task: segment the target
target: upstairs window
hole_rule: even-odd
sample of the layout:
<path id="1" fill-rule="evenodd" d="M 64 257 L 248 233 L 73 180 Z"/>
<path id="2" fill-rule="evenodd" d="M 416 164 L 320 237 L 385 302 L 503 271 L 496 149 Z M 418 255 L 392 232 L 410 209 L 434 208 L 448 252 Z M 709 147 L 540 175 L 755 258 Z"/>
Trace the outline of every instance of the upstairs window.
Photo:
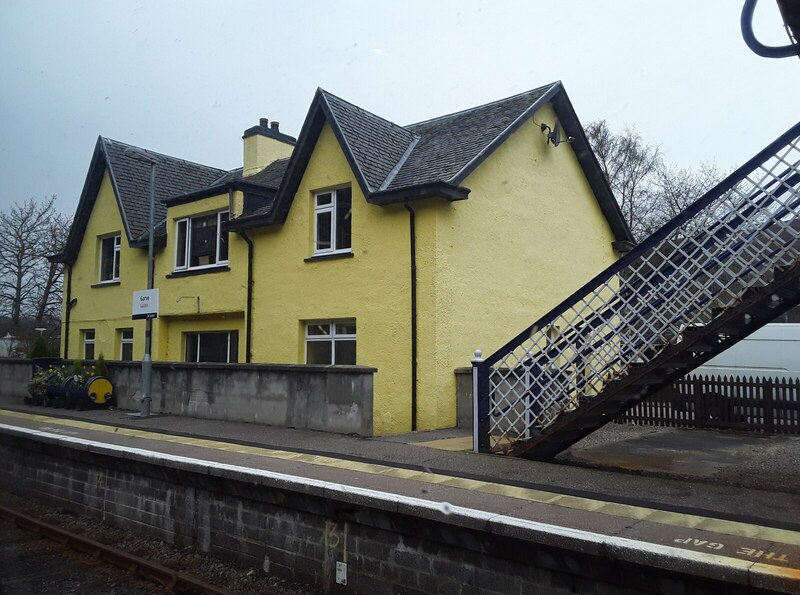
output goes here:
<path id="1" fill-rule="evenodd" d="M 228 260 L 228 234 L 221 229 L 228 220 L 230 214 L 226 211 L 207 215 L 176 220 L 176 237 L 175 270 L 182 270 L 225 265 Z"/>
<path id="2" fill-rule="evenodd" d="M 314 255 L 320 255 L 347 252 L 351 251 L 352 192 L 350 187 L 316 193 L 314 197 L 314 217 L 315 221 L 314 238 Z"/>
<path id="3" fill-rule="evenodd" d="M 356 365 L 356 325 L 355 321 L 310 322 L 306 324 L 306 364 L 347 365 Z"/>
<path id="4" fill-rule="evenodd" d="M 110 282 L 119 280 L 120 268 L 120 259 L 121 237 L 119 234 L 101 239 L 100 282 Z"/>

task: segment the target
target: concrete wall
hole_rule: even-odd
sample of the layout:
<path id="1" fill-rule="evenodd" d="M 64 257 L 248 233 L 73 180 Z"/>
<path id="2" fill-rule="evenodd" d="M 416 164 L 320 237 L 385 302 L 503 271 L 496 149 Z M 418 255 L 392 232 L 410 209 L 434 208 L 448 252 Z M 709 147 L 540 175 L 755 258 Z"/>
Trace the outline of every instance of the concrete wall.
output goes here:
<path id="1" fill-rule="evenodd" d="M 308 485 L 289 488 L 281 481 L 191 462 L 154 464 L 140 454 L 106 450 L 102 447 L 80 448 L 43 436 L 31 440 L 4 429 L 0 434 L 0 484 L 15 494 L 184 547 L 188 547 L 289 580 L 307 582 L 326 592 L 342 593 L 423 595 L 430 593 L 469 595 L 590 593 L 595 595 L 649 593 L 684 595 L 764 593 L 736 575 L 706 578 L 688 573 L 686 568 L 667 569 L 619 559 L 612 548 L 581 547 L 562 537 L 549 544 L 539 530 L 503 532 L 500 524 L 467 521 L 445 510 L 415 509 L 376 496 L 340 493 Z M 347 585 L 336 584 L 337 562 L 346 563 Z"/>
<path id="2" fill-rule="evenodd" d="M 0 390 L 5 395 L 17 398 L 21 401 L 28 393 L 28 386 L 32 376 L 32 364 L 30 360 L 18 359 L 2 359 L 0 362 Z"/>
<path id="3" fill-rule="evenodd" d="M 359 366 L 322 366 L 257 364 L 245 365 L 168 363 L 154 362 L 153 367 L 151 412 L 221 420 L 253 422 L 283 427 L 291 427 L 368 436 L 373 435 L 373 375 L 376 369 Z M 124 409 L 139 410 L 141 364 L 136 362 L 108 362 L 109 375 L 113 381 L 118 406 Z M 31 373 L 31 362 L 27 360 L 2 360 L 0 364 L 0 389 L 4 394 L 22 399 L 26 395 Z"/>

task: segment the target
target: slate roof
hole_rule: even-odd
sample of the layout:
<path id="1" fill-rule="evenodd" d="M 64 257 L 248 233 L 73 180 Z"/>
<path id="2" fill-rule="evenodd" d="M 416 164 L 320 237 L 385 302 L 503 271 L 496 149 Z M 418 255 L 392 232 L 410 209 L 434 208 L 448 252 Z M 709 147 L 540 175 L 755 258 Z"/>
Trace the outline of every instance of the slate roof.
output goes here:
<path id="1" fill-rule="evenodd" d="M 221 169 L 195 163 L 158 153 L 100 136 L 100 141 L 107 160 L 107 164 L 127 229 L 129 239 L 134 239 L 146 233 L 149 215 L 150 163 L 136 159 L 127 153 L 132 151 L 143 154 L 156 160 L 156 188 L 155 221 L 158 223 L 166 217 L 166 207 L 162 201 L 175 195 L 193 192 L 210 185 L 229 172 Z"/>
<path id="2" fill-rule="evenodd" d="M 213 188 L 237 182 L 241 182 L 258 185 L 267 188 L 276 189 L 279 187 L 289 162 L 289 157 L 274 161 L 258 172 L 249 176 L 242 176 L 243 168 L 237 168 L 226 173 L 206 187 Z M 179 197 L 176 193 L 172 198 Z"/>
<path id="3" fill-rule="evenodd" d="M 369 202 L 382 205 L 430 197 L 460 200 L 468 198 L 470 190 L 460 184 L 474 169 L 544 104 L 551 103 L 566 134 L 574 138 L 570 145 L 618 241 L 632 241 L 632 237 L 571 104 L 559 81 L 517 95 L 451 114 L 405 126 L 395 124 L 322 89 L 317 90 L 291 158 L 277 160 L 258 173 L 244 178 L 241 168 L 229 171 L 190 162 L 100 137 L 65 253 L 67 259 L 75 256 L 105 167 L 109 169 L 129 239 L 137 246 L 146 238 L 149 198 L 149 165 L 125 154 L 131 149 L 157 159 L 156 202 L 157 239 L 163 243 L 164 226 L 159 224 L 166 216 L 166 205 L 178 204 L 222 192 L 227 188 L 247 189 L 243 214 L 229 224 L 231 228 L 245 228 L 284 222 L 324 123 L 329 123 L 341 146 L 363 192 Z"/>
<path id="4" fill-rule="evenodd" d="M 439 182 L 453 182 L 457 174 L 548 92 L 557 87 L 554 83 L 501 100 L 452 114 L 403 127 L 379 117 L 324 90 L 319 93 L 327 105 L 339 131 L 364 179 L 368 192 Z"/>
<path id="5" fill-rule="evenodd" d="M 138 153 L 157 160 L 154 215 L 156 243 L 163 244 L 166 232 L 165 226 L 166 208 L 163 201 L 176 193 L 189 193 L 203 188 L 229 173 L 225 170 L 191 162 L 100 136 L 97 140 L 75 216 L 64 251 L 56 259 L 74 263 L 104 175 L 108 171 L 128 240 L 134 246 L 146 245 L 149 214 L 150 176 L 150 166 L 148 162 L 133 158 L 132 153 Z"/>
<path id="6" fill-rule="evenodd" d="M 213 182 L 210 186 L 214 187 L 215 186 L 223 185 L 234 182 L 238 180 L 242 179 L 243 168 L 240 167 L 229 171 L 219 178 Z"/>
<path id="7" fill-rule="evenodd" d="M 415 135 L 411 132 L 325 91 L 321 91 L 321 95 L 331 112 L 345 141 L 363 176 L 369 191 L 377 191 L 415 140 Z"/>
<path id="8" fill-rule="evenodd" d="M 270 191 L 260 193 L 245 193 L 242 213 L 239 217 L 259 216 L 267 214 L 272 210 L 277 190 L 281 183 L 291 158 L 284 158 L 274 161 L 262 170 L 253 175 L 241 178 L 241 181 L 258 185 Z"/>
<path id="9" fill-rule="evenodd" d="M 407 126 L 400 126 L 369 112 L 322 89 L 317 90 L 291 158 L 286 165 L 274 202 L 245 214 L 232 223 L 233 227 L 243 228 L 282 223 L 285 219 L 323 126 L 327 121 L 335 134 L 368 202 L 381 205 L 429 197 L 441 197 L 450 200 L 464 200 L 471 191 L 460 184 L 474 169 L 544 104 L 551 103 L 567 136 L 574 137 L 572 148 L 618 241 L 631 241 L 632 237 L 561 83 L 556 82 L 494 102 Z"/>
<path id="10" fill-rule="evenodd" d="M 449 115 L 407 126 L 407 130 L 419 137 L 419 141 L 389 185 L 390 189 L 438 180 L 455 182 L 457 174 L 531 107 L 536 101 L 544 96 L 555 85 L 548 85 L 512 97 Z"/>
<path id="11" fill-rule="evenodd" d="M 283 158 L 273 162 L 260 171 L 255 174 L 241 178 L 242 181 L 277 190 L 279 187 L 289 163 L 290 158 Z"/>

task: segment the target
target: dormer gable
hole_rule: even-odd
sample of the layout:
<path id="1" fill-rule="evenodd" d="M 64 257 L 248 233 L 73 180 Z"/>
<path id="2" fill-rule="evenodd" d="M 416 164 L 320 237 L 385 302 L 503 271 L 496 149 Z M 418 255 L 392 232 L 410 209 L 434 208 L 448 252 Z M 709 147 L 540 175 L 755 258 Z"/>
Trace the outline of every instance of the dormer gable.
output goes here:
<path id="1" fill-rule="evenodd" d="M 461 184 L 473 170 L 478 167 L 524 123 L 546 104 L 552 105 L 565 135 L 573 137 L 572 148 L 598 202 L 618 241 L 631 241 L 632 237 L 561 83 L 556 82 L 505 99 L 407 126 L 400 126 L 373 114 L 322 89 L 318 89 L 310 106 L 295 148 L 272 206 L 252 215 L 240 217 L 230 225 L 239 229 L 284 223 L 324 124 L 329 124 L 341 147 L 366 200 L 371 204 L 385 205 L 427 198 L 439 198 L 451 201 L 467 199 L 471 190 Z"/>

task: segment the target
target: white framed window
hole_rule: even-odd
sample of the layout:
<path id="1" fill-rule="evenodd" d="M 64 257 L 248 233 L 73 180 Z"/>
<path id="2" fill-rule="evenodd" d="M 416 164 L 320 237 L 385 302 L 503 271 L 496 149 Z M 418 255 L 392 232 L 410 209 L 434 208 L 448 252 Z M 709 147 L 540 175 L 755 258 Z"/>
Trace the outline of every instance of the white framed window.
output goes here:
<path id="1" fill-rule="evenodd" d="M 101 282 L 107 282 L 118 281 L 120 277 L 120 260 L 121 238 L 120 234 L 115 236 L 105 237 L 100 240 L 100 250 L 101 254 L 100 263 L 100 272 L 99 276 Z"/>
<path id="2" fill-rule="evenodd" d="M 305 343 L 306 347 L 306 364 L 355 365 L 356 361 L 356 320 L 346 320 L 344 321 L 332 321 L 310 322 L 306 323 Z"/>
<path id="3" fill-rule="evenodd" d="M 95 360 L 95 329 L 84 329 L 81 331 L 83 339 L 83 360 Z"/>
<path id="4" fill-rule="evenodd" d="M 317 193 L 314 196 L 314 255 L 320 255 L 347 252 L 351 252 L 352 212 L 352 192 L 350 187 L 346 187 Z"/>
<path id="5" fill-rule="evenodd" d="M 190 332 L 184 333 L 185 349 L 185 362 L 209 362 L 232 363 L 238 362 L 238 331 L 228 331 Z"/>
<path id="6" fill-rule="evenodd" d="M 124 328 L 119 330 L 120 355 L 119 359 L 122 361 L 133 361 L 134 332 L 132 328 Z"/>
<path id="7" fill-rule="evenodd" d="M 228 260 L 228 234 L 221 229 L 228 220 L 230 214 L 226 211 L 200 216 L 180 219 L 176 221 L 176 231 L 175 270 L 184 270 L 225 265 Z"/>

